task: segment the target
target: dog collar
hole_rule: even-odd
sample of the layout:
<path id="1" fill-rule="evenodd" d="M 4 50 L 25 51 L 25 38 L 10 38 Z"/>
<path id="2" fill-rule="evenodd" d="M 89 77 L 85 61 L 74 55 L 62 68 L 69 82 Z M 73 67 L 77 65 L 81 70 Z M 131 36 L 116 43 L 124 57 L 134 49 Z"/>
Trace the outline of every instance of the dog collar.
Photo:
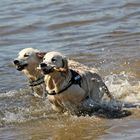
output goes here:
<path id="1" fill-rule="evenodd" d="M 44 83 L 44 76 L 43 76 L 37 79 L 37 80 L 29 81 L 30 84 L 29 85 L 31 87 L 31 89 L 34 96 L 39 97 L 39 98 L 43 98 L 47 96 L 48 93 L 47 94 L 46 87 L 45 87 L 45 84 L 43 84 Z M 41 85 L 42 88 L 43 89 L 43 92 L 41 96 L 37 94 L 34 90 L 34 88 L 35 86 Z M 42 85 L 41 84 L 42 84 Z"/>
<path id="2" fill-rule="evenodd" d="M 81 88 L 81 77 L 76 71 L 72 70 L 70 70 L 72 75 L 72 77 L 67 86 L 63 88 L 63 89 L 56 93 L 55 91 L 50 92 L 50 94 L 48 91 L 48 95 L 56 95 L 61 93 L 68 89 L 71 85 L 76 84 L 78 84 Z"/>
<path id="3" fill-rule="evenodd" d="M 29 86 L 33 87 L 36 86 L 40 85 L 40 84 L 44 83 L 44 76 L 43 76 L 41 77 L 40 77 L 36 80 L 29 81 Z"/>

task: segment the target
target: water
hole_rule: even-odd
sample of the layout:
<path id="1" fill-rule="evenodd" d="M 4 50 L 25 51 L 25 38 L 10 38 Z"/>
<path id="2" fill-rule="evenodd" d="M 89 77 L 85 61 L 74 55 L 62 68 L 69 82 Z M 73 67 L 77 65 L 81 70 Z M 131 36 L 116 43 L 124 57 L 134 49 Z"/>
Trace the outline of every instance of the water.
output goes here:
<path id="1" fill-rule="evenodd" d="M 38 99 L 31 96 L 27 81 L 25 77 L 13 67 L 12 61 L 20 50 L 26 47 L 30 47 L 37 48 L 44 51 L 49 51 L 54 50 L 59 51 L 76 60 L 86 65 L 96 67 L 99 69 L 100 73 L 111 92 L 117 99 L 128 102 L 140 102 L 140 70 L 139 72 L 140 64 L 140 4 L 139 0 L 83 0 L 76 1 L 74 0 L 38 0 L 20 0 L 16 1 L 12 0 L 1 0 L 0 7 L 0 79 L 0 139 L 5 140 L 25 140 L 30 139 L 37 140 L 41 139 L 54 140 L 68 140 L 73 139 L 82 140 L 104 140 L 108 139 L 115 140 L 119 139 L 134 140 L 140 139 L 140 132 L 139 119 L 140 121 L 139 109 L 131 110 L 132 114 L 131 116 L 120 119 L 106 119 L 95 116 L 89 117 L 63 116 L 52 111 L 47 100 Z"/>

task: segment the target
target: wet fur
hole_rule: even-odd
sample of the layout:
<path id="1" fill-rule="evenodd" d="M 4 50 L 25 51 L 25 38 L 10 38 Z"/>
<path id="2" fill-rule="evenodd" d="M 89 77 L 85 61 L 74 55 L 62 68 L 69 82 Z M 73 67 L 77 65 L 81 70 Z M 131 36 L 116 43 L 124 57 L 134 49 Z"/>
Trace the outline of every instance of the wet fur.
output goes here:
<path id="1" fill-rule="evenodd" d="M 70 71 L 69 62 L 66 57 L 59 53 L 55 52 L 49 52 L 51 53 L 47 53 L 44 57 L 43 63 L 47 65 L 46 69 L 52 66 L 55 66 L 54 71 L 50 73 L 45 75 L 45 79 L 46 89 L 49 93 L 55 91 L 56 95 L 48 95 L 48 98 L 52 105 L 52 107 L 55 111 L 60 112 L 64 112 L 68 111 L 71 113 L 77 113 L 85 111 L 91 111 L 93 108 L 93 106 L 90 106 L 90 100 L 91 100 L 96 104 L 97 102 L 97 104 L 101 101 L 104 94 L 106 93 L 111 96 L 106 86 L 99 75 L 94 71 L 90 71 L 88 68 L 83 69 L 82 67 L 80 68 L 72 69 L 77 71 L 81 76 L 82 77 L 81 82 L 81 88 L 78 84 L 74 84 L 60 94 L 57 94 L 58 92 L 68 85 L 69 81 L 70 81 L 72 76 Z M 51 61 L 53 58 L 57 59 L 55 64 Z M 87 100 L 86 97 L 90 97 Z"/>

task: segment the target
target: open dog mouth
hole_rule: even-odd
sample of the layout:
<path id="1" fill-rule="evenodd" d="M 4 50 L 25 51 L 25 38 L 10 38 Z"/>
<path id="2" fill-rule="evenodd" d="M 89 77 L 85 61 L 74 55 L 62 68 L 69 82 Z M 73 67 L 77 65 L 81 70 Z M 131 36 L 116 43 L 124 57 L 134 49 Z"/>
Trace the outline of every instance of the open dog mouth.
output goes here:
<path id="1" fill-rule="evenodd" d="M 52 66 L 50 69 L 45 68 L 41 68 L 42 71 L 44 75 L 54 72 L 52 71 L 54 70 Z"/>
<path id="2" fill-rule="evenodd" d="M 17 66 L 16 64 L 16 68 L 18 71 L 22 71 L 28 64 L 20 65 L 19 63 Z"/>
<path id="3" fill-rule="evenodd" d="M 45 63 L 41 63 L 39 66 L 41 70 L 44 75 L 51 73 L 54 71 L 54 67 L 53 66 L 49 66 Z"/>

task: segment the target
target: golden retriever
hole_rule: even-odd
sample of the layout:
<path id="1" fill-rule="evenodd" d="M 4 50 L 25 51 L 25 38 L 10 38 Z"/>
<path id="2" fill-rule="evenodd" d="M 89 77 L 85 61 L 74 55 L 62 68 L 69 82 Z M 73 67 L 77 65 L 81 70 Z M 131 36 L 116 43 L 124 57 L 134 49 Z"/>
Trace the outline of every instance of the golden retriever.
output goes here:
<path id="1" fill-rule="evenodd" d="M 38 97 L 45 97 L 46 91 L 44 83 L 44 76 L 38 68 L 39 64 L 43 61 L 43 58 L 46 53 L 47 52 L 41 52 L 40 50 L 32 48 L 26 48 L 22 50 L 19 53 L 17 58 L 15 58 L 13 62 L 15 66 L 18 71 L 22 71 L 27 78 L 31 87 L 33 94 L 34 95 Z M 72 60 L 68 60 L 69 62 L 69 67 L 75 70 L 85 69 L 90 71 L 93 72 L 97 72 L 97 70 L 93 68 L 89 68 L 86 66 L 77 62 Z"/>
<path id="2" fill-rule="evenodd" d="M 45 76 L 44 79 L 46 87 L 46 89 L 48 93 L 48 98 L 52 105 L 52 107 L 55 111 L 60 112 L 67 112 L 67 111 L 71 113 L 79 113 L 83 111 L 87 111 L 87 110 L 91 111 L 94 105 L 102 100 L 104 93 L 108 93 L 107 94 L 110 98 L 114 98 L 112 96 L 109 92 L 106 86 L 99 75 L 93 71 L 89 71 L 89 69 L 80 68 L 79 70 L 78 68 L 75 70 L 70 68 L 68 65 L 69 62 L 65 56 L 58 52 L 49 52 L 44 56 L 43 61 L 40 65 L 42 72 Z"/>
<path id="3" fill-rule="evenodd" d="M 41 72 L 37 68 L 42 61 L 43 59 L 43 57 L 46 53 L 40 51 L 36 49 L 30 48 L 26 48 L 22 50 L 21 50 L 18 55 L 18 56 L 13 62 L 17 70 L 22 71 L 26 76 L 28 78 L 29 84 L 31 87 L 33 91 L 33 95 L 37 96 L 38 97 L 43 97 L 45 96 L 45 92 L 44 77 Z"/>

